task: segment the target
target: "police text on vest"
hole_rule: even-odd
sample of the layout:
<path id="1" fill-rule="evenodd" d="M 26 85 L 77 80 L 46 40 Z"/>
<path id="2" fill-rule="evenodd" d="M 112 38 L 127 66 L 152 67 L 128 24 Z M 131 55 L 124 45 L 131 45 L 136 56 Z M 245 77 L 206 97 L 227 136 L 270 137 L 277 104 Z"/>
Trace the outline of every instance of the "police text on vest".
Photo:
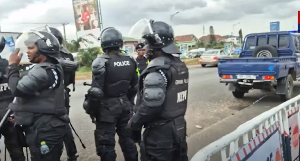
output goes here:
<path id="1" fill-rule="evenodd" d="M 0 92 L 2 92 L 10 89 L 9 88 L 9 87 L 7 83 L 2 83 L 4 84 L 0 84 Z"/>
<path id="2" fill-rule="evenodd" d="M 177 103 L 179 103 L 187 100 L 187 90 L 177 93 Z"/>
<path id="3" fill-rule="evenodd" d="M 114 62 L 114 66 L 119 66 L 117 67 L 124 66 L 130 66 L 130 62 L 128 61 L 122 61 L 120 62 Z"/>

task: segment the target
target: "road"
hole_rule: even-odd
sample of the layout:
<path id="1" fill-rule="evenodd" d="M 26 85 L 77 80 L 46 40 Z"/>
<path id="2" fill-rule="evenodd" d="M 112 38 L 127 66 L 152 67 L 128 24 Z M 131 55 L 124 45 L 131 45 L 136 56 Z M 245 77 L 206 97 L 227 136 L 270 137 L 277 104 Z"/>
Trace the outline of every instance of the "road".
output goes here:
<path id="1" fill-rule="evenodd" d="M 207 136 L 206 140 L 214 141 L 219 137 L 226 134 L 231 131 L 221 130 L 209 128 L 209 126 L 218 124 L 223 122 L 223 120 L 228 117 L 235 117 L 235 113 L 245 110 L 245 108 L 251 108 L 254 112 L 248 112 L 247 117 L 241 118 L 237 114 L 235 123 L 231 123 L 227 124 L 232 130 L 238 126 L 239 120 L 247 119 L 245 121 L 268 109 L 281 103 L 278 97 L 273 95 L 264 96 L 267 95 L 260 91 L 252 91 L 246 95 L 244 99 L 242 100 L 235 99 L 224 84 L 220 84 L 217 72 L 217 68 L 213 67 L 208 67 L 204 68 L 200 67 L 192 67 L 189 69 L 190 77 L 189 82 L 188 105 L 188 109 L 186 113 L 186 118 L 188 125 L 188 137 L 191 138 L 201 137 L 202 133 L 206 135 L 209 134 L 209 130 L 219 134 L 215 136 Z M 96 156 L 95 149 L 93 131 L 96 127 L 91 122 L 89 117 L 85 113 L 82 107 L 84 96 L 88 88 L 82 85 L 83 81 L 78 81 L 76 84 L 76 91 L 71 93 L 71 111 L 70 116 L 72 123 L 80 136 L 87 147 L 87 149 L 82 148 L 77 138 L 76 139 L 78 149 L 80 157 L 79 160 L 84 161 L 95 161 L 100 159 Z M 200 145 L 190 140 L 189 142 L 196 144 L 191 146 L 197 149 L 189 149 L 190 153 L 198 150 L 198 148 L 202 147 L 208 144 L 210 142 L 204 142 Z M 122 154 L 118 145 L 116 147 L 118 157 L 117 161 L 124 161 Z M 64 153 L 61 159 L 66 159 L 66 155 Z M 299 93 L 298 87 L 296 92 Z"/>

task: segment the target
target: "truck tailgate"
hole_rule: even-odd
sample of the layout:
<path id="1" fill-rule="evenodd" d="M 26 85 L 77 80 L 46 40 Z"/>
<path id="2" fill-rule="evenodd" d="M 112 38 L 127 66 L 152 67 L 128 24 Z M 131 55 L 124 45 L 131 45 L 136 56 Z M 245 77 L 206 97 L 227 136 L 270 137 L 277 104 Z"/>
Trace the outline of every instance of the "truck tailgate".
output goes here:
<path id="1" fill-rule="evenodd" d="M 278 58 L 234 58 L 232 59 L 220 59 L 219 62 L 218 70 L 219 76 L 224 75 L 238 75 L 242 74 L 249 75 L 271 75 L 276 77 L 279 75 L 276 72 L 279 68 Z"/>

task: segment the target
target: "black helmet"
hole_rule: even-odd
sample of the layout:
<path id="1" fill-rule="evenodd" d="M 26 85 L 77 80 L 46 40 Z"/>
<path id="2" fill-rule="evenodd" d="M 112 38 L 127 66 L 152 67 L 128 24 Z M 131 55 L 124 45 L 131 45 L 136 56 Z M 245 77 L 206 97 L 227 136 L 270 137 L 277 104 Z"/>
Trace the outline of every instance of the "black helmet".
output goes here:
<path id="1" fill-rule="evenodd" d="M 51 32 L 58 40 L 60 44 L 62 44 L 64 39 L 63 40 L 63 35 L 62 34 L 58 29 L 51 27 L 49 27 L 49 28 Z"/>
<path id="2" fill-rule="evenodd" d="M 142 38 L 144 38 L 151 49 L 160 49 L 166 53 L 171 54 L 181 54 L 177 47 L 174 43 L 174 32 L 172 27 L 166 23 L 161 21 L 156 21 L 150 20 L 150 24 L 149 28 L 148 26 L 144 29 Z"/>
<path id="3" fill-rule="evenodd" d="M 1 35 L 0 42 L 0 53 L 4 50 L 6 42 L 4 37 L 2 36 Z"/>
<path id="4" fill-rule="evenodd" d="M 138 43 L 136 47 L 135 46 L 135 50 L 137 50 L 141 49 L 146 45 L 143 43 Z"/>
<path id="5" fill-rule="evenodd" d="M 123 45 L 123 37 L 121 33 L 122 32 L 120 32 L 116 29 L 112 27 L 110 27 L 105 29 L 101 32 L 100 37 L 102 50 L 103 49 L 117 47 L 121 48 Z"/>
<path id="6" fill-rule="evenodd" d="M 59 59 L 60 45 L 58 40 L 52 33 L 44 31 L 38 31 L 34 30 L 32 31 L 23 33 L 17 40 L 16 43 L 16 48 L 19 48 L 25 50 L 25 51 L 20 50 L 20 52 L 24 53 L 27 52 L 27 47 L 31 46 L 35 44 L 37 45 L 38 49 L 37 57 L 40 54 L 53 58 L 57 60 Z"/>

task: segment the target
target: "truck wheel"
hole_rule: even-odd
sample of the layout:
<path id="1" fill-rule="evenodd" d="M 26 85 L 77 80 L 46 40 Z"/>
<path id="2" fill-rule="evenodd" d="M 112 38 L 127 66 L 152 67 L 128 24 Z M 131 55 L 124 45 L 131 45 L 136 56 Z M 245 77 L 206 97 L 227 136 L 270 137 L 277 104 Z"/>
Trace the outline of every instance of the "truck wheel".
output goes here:
<path id="1" fill-rule="evenodd" d="M 201 64 L 202 67 L 205 67 L 207 65 L 205 64 Z"/>
<path id="2" fill-rule="evenodd" d="M 281 95 L 280 96 L 280 97 L 282 101 L 286 101 L 292 98 L 293 96 L 293 90 L 294 86 L 293 82 L 293 78 L 291 74 L 289 74 L 286 79 L 285 86 L 285 94 Z"/>
<path id="3" fill-rule="evenodd" d="M 234 90 L 236 91 L 232 91 L 233 96 L 236 98 L 243 98 L 245 93 L 245 92 Z"/>
<path id="4" fill-rule="evenodd" d="M 276 49 L 276 48 L 271 45 L 264 45 L 262 46 L 258 46 L 258 47 L 254 49 L 253 54 L 252 56 L 255 57 L 268 57 L 266 58 L 278 57 L 278 53 Z"/>

